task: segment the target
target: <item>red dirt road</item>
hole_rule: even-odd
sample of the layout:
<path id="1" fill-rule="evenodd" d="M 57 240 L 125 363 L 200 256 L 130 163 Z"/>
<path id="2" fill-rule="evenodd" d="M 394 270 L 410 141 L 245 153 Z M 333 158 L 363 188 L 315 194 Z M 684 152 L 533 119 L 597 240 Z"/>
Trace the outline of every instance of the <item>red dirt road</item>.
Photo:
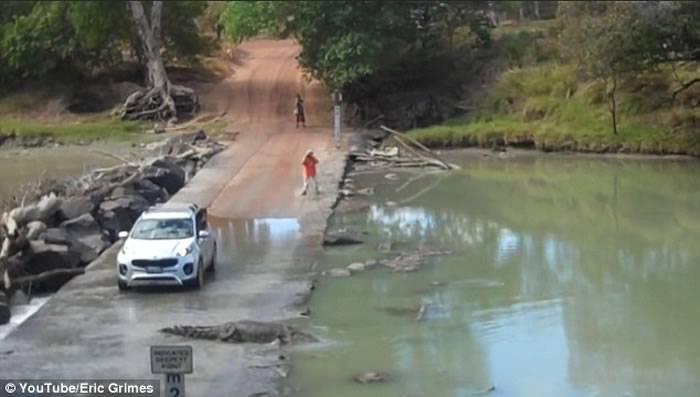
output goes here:
<path id="1" fill-rule="evenodd" d="M 229 130 L 240 132 L 236 140 L 228 150 L 221 154 L 215 167 L 218 171 L 218 178 L 226 179 L 218 192 L 206 194 L 209 200 L 183 193 L 183 199 L 199 202 L 210 207 L 210 213 L 217 218 L 244 219 L 275 217 L 300 217 L 311 198 L 297 196 L 302 182 L 301 166 L 302 156 L 307 149 L 314 149 L 321 162 L 319 172 L 323 172 L 323 163 L 331 157 L 340 155 L 333 142 L 330 121 L 331 104 L 329 95 L 319 82 L 309 82 L 304 78 L 295 58 L 299 51 L 299 46 L 292 41 L 279 41 L 261 40 L 241 44 L 234 53 L 235 72 L 232 76 L 202 93 L 203 110 L 214 113 L 226 112 L 226 118 L 231 124 Z M 302 94 L 305 101 L 307 117 L 307 128 L 296 128 L 293 112 L 294 99 L 297 92 Z M 197 190 L 195 186 L 185 190 Z"/>

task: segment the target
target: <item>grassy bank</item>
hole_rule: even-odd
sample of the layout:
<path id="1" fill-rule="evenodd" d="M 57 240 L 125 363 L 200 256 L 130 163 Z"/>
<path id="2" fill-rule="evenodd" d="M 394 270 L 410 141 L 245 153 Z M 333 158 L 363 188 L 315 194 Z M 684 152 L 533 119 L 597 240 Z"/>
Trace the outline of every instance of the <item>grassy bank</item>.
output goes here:
<path id="1" fill-rule="evenodd" d="M 696 107 L 700 93 L 700 84 L 682 93 L 672 102 L 671 97 L 678 84 L 674 79 L 680 71 L 663 70 L 636 76 L 621 83 L 617 96 L 618 110 L 618 134 L 613 134 L 605 84 L 599 81 L 582 79 L 575 65 L 566 63 L 555 55 L 542 53 L 549 37 L 541 31 L 533 33 L 523 30 L 501 36 L 499 43 L 505 66 L 500 74 L 480 93 L 483 98 L 475 111 L 442 124 L 412 131 L 413 135 L 425 144 L 435 147 L 467 147 L 472 146 L 489 147 L 502 144 L 550 150 L 566 150 L 592 152 L 614 152 L 700 155 L 700 110 Z M 514 43 L 526 46 L 526 51 L 513 54 Z M 698 70 L 683 70 L 688 76 L 697 75 Z"/>
<path id="2" fill-rule="evenodd" d="M 36 121 L 21 118 L 9 117 L 0 117 L 0 135 L 15 134 L 19 139 L 28 138 L 50 137 L 65 143 L 73 143 L 100 140 L 106 140 L 129 141 L 138 139 L 143 136 L 144 129 L 148 128 L 146 124 L 140 122 L 122 121 L 117 118 L 106 116 L 95 116 L 78 120 Z"/>

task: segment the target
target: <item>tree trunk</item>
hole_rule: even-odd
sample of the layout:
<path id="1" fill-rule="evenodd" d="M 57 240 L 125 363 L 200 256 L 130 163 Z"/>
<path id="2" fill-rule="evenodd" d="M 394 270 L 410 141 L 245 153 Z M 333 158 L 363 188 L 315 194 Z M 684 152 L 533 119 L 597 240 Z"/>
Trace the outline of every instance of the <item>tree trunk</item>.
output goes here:
<path id="1" fill-rule="evenodd" d="M 534 10 L 534 14 L 536 19 L 541 19 L 540 12 L 540 8 L 539 1 L 535 0 L 534 2 L 533 0 Z"/>
<path id="2" fill-rule="evenodd" d="M 198 100 L 193 90 L 189 88 L 172 84 L 169 80 L 161 55 L 161 22 L 163 1 L 154 1 L 151 9 L 150 22 L 140 1 L 129 1 L 128 5 L 140 36 L 147 69 L 147 89 L 134 92 L 127 98 L 123 107 L 122 119 L 175 120 L 180 116 L 194 114 L 198 108 Z"/>
<path id="3" fill-rule="evenodd" d="M 618 134 L 617 128 L 616 102 L 617 78 L 613 76 L 612 81 L 612 86 L 608 90 L 608 106 L 611 117 L 613 134 L 616 135 Z"/>
<path id="4" fill-rule="evenodd" d="M 525 19 L 524 8 L 522 5 L 519 8 L 519 20 L 522 21 Z"/>

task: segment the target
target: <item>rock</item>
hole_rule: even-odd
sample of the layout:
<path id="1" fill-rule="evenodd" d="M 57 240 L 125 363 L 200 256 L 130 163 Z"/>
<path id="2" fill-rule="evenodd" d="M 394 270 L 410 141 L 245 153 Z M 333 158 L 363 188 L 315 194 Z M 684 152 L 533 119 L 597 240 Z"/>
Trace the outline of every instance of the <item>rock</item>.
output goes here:
<path id="1" fill-rule="evenodd" d="M 328 246 L 354 245 L 363 243 L 363 241 L 357 237 L 347 232 L 328 232 L 324 238 L 323 245 Z"/>
<path id="2" fill-rule="evenodd" d="M 164 202 L 168 200 L 170 196 L 166 190 L 147 179 L 144 179 L 137 182 L 134 186 L 137 194 L 141 196 L 151 204 L 151 205 Z"/>
<path id="3" fill-rule="evenodd" d="M 345 268 L 334 268 L 336 269 L 332 269 L 326 273 L 328 277 L 339 278 L 350 277 L 351 275 L 351 271 Z"/>
<path id="4" fill-rule="evenodd" d="M 71 244 L 70 249 L 72 252 L 76 252 L 80 257 L 80 261 L 84 264 L 88 264 L 95 260 L 99 255 L 101 253 L 110 246 L 109 241 L 101 234 L 96 234 L 84 236 L 78 239 Z"/>
<path id="5" fill-rule="evenodd" d="M 90 213 L 86 213 L 76 218 L 61 223 L 60 228 L 71 236 L 78 238 L 82 236 L 88 235 L 101 234 L 101 230 L 99 225 L 92 215 Z"/>
<path id="6" fill-rule="evenodd" d="M 82 196 L 80 197 L 75 197 L 67 198 L 63 200 L 59 209 L 60 216 L 64 219 L 72 219 L 77 218 L 82 215 L 91 213 L 95 207 L 95 205 L 89 197 Z"/>
<path id="7" fill-rule="evenodd" d="M 360 374 L 354 376 L 353 379 L 355 382 L 363 384 L 377 383 L 381 383 L 389 381 L 389 374 L 382 372 L 368 372 Z"/>
<path id="8" fill-rule="evenodd" d="M 27 224 L 26 229 L 27 227 L 26 238 L 29 240 L 36 240 L 40 235 L 42 233 L 47 229 L 47 225 L 41 221 L 32 221 Z"/>
<path id="9" fill-rule="evenodd" d="M 102 228 L 106 230 L 113 241 L 116 241 L 118 233 L 123 230 L 126 231 L 130 230 L 134 223 L 141 213 L 149 207 L 149 203 L 141 196 L 132 195 L 122 197 L 115 200 L 110 200 L 102 202 L 99 208 L 97 220 Z"/>
<path id="10" fill-rule="evenodd" d="M 63 222 L 60 227 L 69 237 L 70 250 L 79 256 L 81 263 L 87 264 L 93 261 L 103 251 L 109 246 L 109 241 L 105 238 L 99 225 L 90 213 L 79 216 L 80 217 Z"/>
<path id="11" fill-rule="evenodd" d="M 351 263 L 351 264 L 347 266 L 347 270 L 348 270 L 352 273 L 357 272 L 361 272 L 367 269 L 365 264 L 360 262 L 355 262 L 357 263 Z"/>
<path id="12" fill-rule="evenodd" d="M 80 262 L 80 257 L 76 252 L 69 250 L 67 245 L 48 244 L 43 241 L 30 241 L 29 248 L 26 253 L 26 259 L 24 265 L 24 270 L 30 274 L 38 274 L 55 269 L 70 268 L 74 268 L 78 266 Z M 71 276 L 58 276 L 41 282 L 37 282 L 32 285 L 33 291 L 55 291 L 71 278 Z"/>
<path id="13" fill-rule="evenodd" d="M 0 325 L 6 324 L 10 321 L 11 315 L 11 314 L 6 296 L 4 291 L 0 291 Z"/>
<path id="14" fill-rule="evenodd" d="M 365 265 L 364 263 L 366 269 L 372 269 L 377 267 L 381 263 L 375 259 L 369 259 L 365 261 Z"/>
<path id="15" fill-rule="evenodd" d="M 59 228 L 49 228 L 39 235 L 38 239 L 50 244 L 70 245 L 72 240 L 68 233 L 64 230 Z"/>
<path id="16" fill-rule="evenodd" d="M 111 194 L 110 195 L 110 199 L 115 199 L 122 198 L 127 196 L 131 196 L 136 194 L 136 191 L 133 185 L 127 185 L 125 186 L 120 186 L 112 190 Z"/>
<path id="17" fill-rule="evenodd" d="M 159 186 L 163 187 L 171 195 L 177 192 L 184 186 L 186 177 L 185 170 L 176 164 L 173 160 L 166 158 L 161 158 L 154 161 L 150 164 L 154 169 L 147 173 L 147 179 Z"/>
<path id="18" fill-rule="evenodd" d="M 377 248 L 378 251 L 382 253 L 390 253 L 393 249 L 393 243 L 389 241 L 389 242 L 380 243 Z"/>
<path id="19" fill-rule="evenodd" d="M 30 303 L 30 300 L 28 296 L 21 290 L 16 290 L 12 296 L 10 300 L 10 306 L 26 305 Z"/>

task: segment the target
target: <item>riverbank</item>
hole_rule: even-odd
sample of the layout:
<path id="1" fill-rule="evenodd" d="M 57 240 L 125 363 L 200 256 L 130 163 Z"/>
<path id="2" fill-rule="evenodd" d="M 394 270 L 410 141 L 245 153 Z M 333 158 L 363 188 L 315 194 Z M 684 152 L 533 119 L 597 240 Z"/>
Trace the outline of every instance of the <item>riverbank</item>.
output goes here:
<path id="1" fill-rule="evenodd" d="M 577 136 L 564 133 L 533 133 L 530 126 L 516 124 L 512 130 L 496 123 L 485 122 L 473 124 L 454 121 L 446 124 L 410 131 L 411 135 L 426 146 L 436 149 L 481 148 L 497 149 L 506 147 L 534 149 L 545 152 L 571 152 L 605 154 L 686 155 L 700 158 L 700 138 L 691 135 L 662 137 L 658 136 L 643 137 L 633 136 L 594 134 Z"/>

